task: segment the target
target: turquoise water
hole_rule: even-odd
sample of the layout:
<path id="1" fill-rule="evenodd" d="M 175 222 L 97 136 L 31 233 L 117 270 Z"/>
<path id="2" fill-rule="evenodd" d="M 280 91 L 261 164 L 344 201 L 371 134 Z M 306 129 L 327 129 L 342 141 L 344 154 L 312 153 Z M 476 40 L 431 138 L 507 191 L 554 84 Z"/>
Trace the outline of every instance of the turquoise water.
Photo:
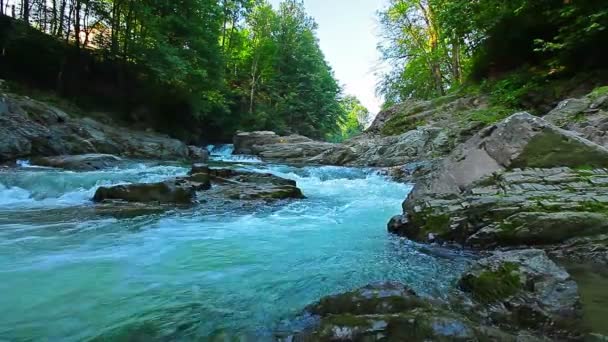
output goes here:
<path id="1" fill-rule="evenodd" d="M 422 253 L 409 243 L 386 234 L 385 223 L 398 211 L 411 186 L 395 183 L 366 170 L 326 167 L 299 168 L 255 163 L 241 164 L 244 168 L 270 172 L 296 180 L 308 199 L 262 208 L 226 208 L 213 203 L 202 204 L 193 208 L 128 219 L 118 219 L 96 212 L 89 199 L 98 186 L 128 182 L 152 182 L 184 174 L 189 170 L 185 167 L 134 164 L 129 167 L 100 172 L 69 172 L 25 167 L 0 173 L 0 340 L 19 341 L 82 341 L 101 336 L 107 340 L 132 340 L 136 335 L 142 340 L 207 340 L 213 336 L 240 336 L 254 341 L 270 339 L 277 326 L 284 326 L 308 304 L 326 295 L 352 289 L 372 282 L 392 280 L 405 282 L 422 293 L 437 295 L 444 293 L 464 267 L 467 259 L 461 257 L 439 258 Z"/>

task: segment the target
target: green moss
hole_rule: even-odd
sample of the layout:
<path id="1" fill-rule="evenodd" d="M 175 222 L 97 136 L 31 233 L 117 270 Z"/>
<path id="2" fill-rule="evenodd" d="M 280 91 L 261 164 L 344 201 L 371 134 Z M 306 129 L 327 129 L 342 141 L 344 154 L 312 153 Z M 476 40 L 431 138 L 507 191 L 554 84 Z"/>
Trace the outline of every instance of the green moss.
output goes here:
<path id="1" fill-rule="evenodd" d="M 608 86 L 603 86 L 601 87 L 596 88 L 587 96 L 593 100 L 605 95 L 608 95 Z"/>
<path id="2" fill-rule="evenodd" d="M 600 168 L 608 166 L 608 156 L 602 151 L 586 145 L 574 139 L 554 132 L 549 129 L 534 136 L 524 150 L 511 166 L 513 168 L 522 168 L 526 167 L 539 168 L 548 168 L 560 166 L 565 166 L 573 168 L 582 167 Z"/>
<path id="3" fill-rule="evenodd" d="M 440 235 L 444 235 L 448 233 L 450 229 L 451 220 L 449 215 L 444 213 L 436 213 L 433 208 L 428 207 L 418 213 L 412 215 L 412 221 L 415 226 L 420 227 L 420 231 L 418 234 L 418 239 L 423 240 L 431 233 Z"/>
<path id="4" fill-rule="evenodd" d="M 381 134 L 386 136 L 395 135 L 401 134 L 414 129 L 425 124 L 425 120 L 415 119 L 405 115 L 398 115 L 388 120 L 382 128 L 381 130 Z"/>
<path id="5" fill-rule="evenodd" d="M 481 122 L 488 125 L 498 122 L 504 119 L 512 114 L 516 112 L 516 110 L 509 108 L 501 106 L 494 106 L 484 109 L 478 109 L 470 111 L 464 114 L 468 120 Z"/>
<path id="6" fill-rule="evenodd" d="M 518 272 L 519 267 L 516 263 L 505 262 L 499 266 L 496 270 L 488 270 L 484 271 L 478 275 L 468 275 L 462 278 L 460 285 L 462 289 L 470 293 L 478 300 L 487 303 L 495 302 L 513 295 L 519 291 L 521 284 L 521 279 Z"/>

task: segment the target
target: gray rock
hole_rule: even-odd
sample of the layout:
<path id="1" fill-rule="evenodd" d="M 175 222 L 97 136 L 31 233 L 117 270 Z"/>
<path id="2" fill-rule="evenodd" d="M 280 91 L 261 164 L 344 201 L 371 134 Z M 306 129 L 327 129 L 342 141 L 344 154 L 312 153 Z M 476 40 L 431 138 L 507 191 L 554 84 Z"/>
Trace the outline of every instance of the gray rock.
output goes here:
<path id="1" fill-rule="evenodd" d="M 189 159 L 195 162 L 200 163 L 204 163 L 208 161 L 209 157 L 209 153 L 206 149 L 195 146 L 190 145 L 189 147 L 188 145 L 188 153 Z"/>
<path id="2" fill-rule="evenodd" d="M 567 131 L 560 129 L 541 119 L 526 113 L 518 113 L 493 126 L 484 129 L 468 141 L 460 146 L 446 158 L 441 166 L 428 181 L 418 183 L 409 198 L 414 199 L 425 194 L 443 195 L 450 194 L 458 194 L 470 187 L 473 183 L 491 175 L 509 169 L 529 167 L 535 168 L 570 167 L 590 166 L 599 168 L 608 166 L 608 149 L 581 138 Z"/>
<path id="3" fill-rule="evenodd" d="M 122 159 L 116 156 L 107 154 L 86 154 L 82 155 L 68 155 L 49 157 L 40 157 L 34 158 L 30 161 L 35 165 L 81 171 L 89 171 L 98 170 L 110 167 L 114 167 L 122 163 Z"/>
<path id="4" fill-rule="evenodd" d="M 10 94 L 2 94 L 0 98 L 0 161 L 39 156 L 74 155 L 81 154 L 112 154 L 129 157 L 163 159 L 186 159 L 190 156 L 187 146 L 179 141 L 156 133 L 134 131 L 123 128 L 106 125 L 89 118 L 81 119 L 72 117 L 57 108 L 29 98 Z"/>
<path id="5" fill-rule="evenodd" d="M 118 200 L 122 201 L 144 203 L 152 202 L 182 204 L 191 204 L 195 199 L 195 189 L 188 186 L 182 186 L 174 182 L 162 182 L 160 183 L 130 184 L 124 185 L 120 185 L 109 187 L 100 187 L 96 192 L 93 198 L 94 202 L 114 201 Z"/>
<path id="6" fill-rule="evenodd" d="M 303 136 L 298 135 L 280 136 L 274 132 L 270 131 L 257 131 L 253 132 L 237 132 L 233 138 L 234 150 L 234 154 L 244 154 L 255 155 L 263 151 L 265 145 L 283 144 L 304 143 L 313 142 L 313 140 Z"/>
<path id="7" fill-rule="evenodd" d="M 547 335 L 576 335 L 582 332 L 582 316 L 580 300 L 577 286 L 568 273 L 549 259 L 544 251 L 530 249 L 502 252 L 496 252 L 490 256 L 477 261 L 463 276 L 459 283 L 460 288 L 472 296 L 480 309 L 489 311 L 488 316 L 497 324 L 509 324 L 517 327 L 533 329 Z"/>

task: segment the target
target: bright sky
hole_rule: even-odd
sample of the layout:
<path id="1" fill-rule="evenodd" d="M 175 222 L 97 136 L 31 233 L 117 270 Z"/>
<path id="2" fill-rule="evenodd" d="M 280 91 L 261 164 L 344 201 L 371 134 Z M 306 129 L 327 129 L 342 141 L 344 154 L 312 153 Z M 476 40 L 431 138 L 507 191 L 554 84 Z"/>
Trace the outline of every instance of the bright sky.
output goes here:
<path id="1" fill-rule="evenodd" d="M 377 81 L 375 74 L 380 65 L 377 49 L 379 27 L 376 12 L 381 9 L 387 4 L 387 0 L 304 0 L 308 14 L 313 16 L 319 27 L 317 33 L 321 46 L 326 58 L 332 67 L 339 82 L 343 85 L 345 94 L 355 95 L 373 114 L 377 113 L 382 103 L 382 99 L 374 94 Z M 270 0 L 273 6 L 277 7 L 281 0 Z"/>

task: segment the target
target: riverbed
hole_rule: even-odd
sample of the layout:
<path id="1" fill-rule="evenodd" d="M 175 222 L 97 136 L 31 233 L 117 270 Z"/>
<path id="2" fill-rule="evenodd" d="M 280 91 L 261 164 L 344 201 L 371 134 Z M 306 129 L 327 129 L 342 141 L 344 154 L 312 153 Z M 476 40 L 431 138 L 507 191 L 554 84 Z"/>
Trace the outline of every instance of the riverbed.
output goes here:
<path id="1" fill-rule="evenodd" d="M 109 340 L 129 340 L 139 336 L 144 339 L 203 340 L 216 336 L 243 337 L 253 340 L 270 340 L 278 327 L 285 328 L 309 304 L 324 296 L 349 290 L 374 282 L 395 281 L 406 283 L 421 294 L 440 296 L 445 294 L 466 266 L 468 259 L 457 254 L 446 256 L 426 253 L 414 244 L 386 233 L 386 223 L 393 214 L 400 212 L 401 203 L 411 189 L 411 185 L 396 183 L 370 169 L 327 167 L 301 167 L 267 164 L 245 157 L 233 158 L 223 149 L 216 149 L 214 160 L 239 168 L 274 174 L 295 180 L 307 199 L 264 206 L 226 206 L 216 203 L 201 203 L 193 207 L 134 217 L 121 217 L 98 211 L 90 200 L 98 186 L 134 182 L 153 182 L 187 174 L 188 165 L 134 161 L 120 168 L 90 172 L 75 172 L 35 167 L 24 161 L 20 167 L 0 172 L 0 308 L 0 340 L 21 341 L 79 341 L 97 338 Z"/>

